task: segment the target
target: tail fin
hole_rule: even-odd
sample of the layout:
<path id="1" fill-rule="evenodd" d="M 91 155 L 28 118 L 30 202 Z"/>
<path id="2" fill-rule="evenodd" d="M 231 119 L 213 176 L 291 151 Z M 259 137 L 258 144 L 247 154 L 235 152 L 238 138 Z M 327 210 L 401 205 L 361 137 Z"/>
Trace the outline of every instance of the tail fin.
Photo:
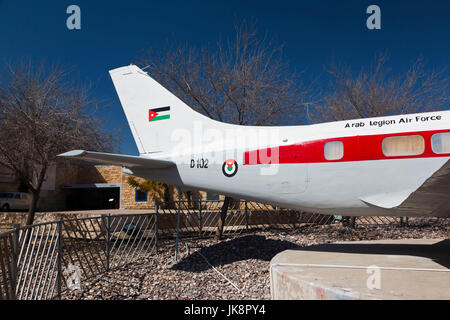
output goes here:
<path id="1" fill-rule="evenodd" d="M 128 121 L 131 130 L 140 154 L 166 152 L 170 151 L 171 139 L 171 134 L 174 129 L 186 127 L 187 124 L 191 124 L 194 120 L 211 120 L 192 109 L 135 65 L 130 65 L 109 71 L 111 77 Z"/>

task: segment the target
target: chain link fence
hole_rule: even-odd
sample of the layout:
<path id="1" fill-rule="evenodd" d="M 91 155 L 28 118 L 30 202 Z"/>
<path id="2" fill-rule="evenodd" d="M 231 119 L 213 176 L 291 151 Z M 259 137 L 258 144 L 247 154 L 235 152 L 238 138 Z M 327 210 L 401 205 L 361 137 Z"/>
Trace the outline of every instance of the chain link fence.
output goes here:
<path id="1" fill-rule="evenodd" d="M 234 235 L 249 231 L 269 228 L 294 228 L 307 225 L 329 224 L 335 221 L 334 216 L 302 212 L 303 211 L 283 209 L 270 205 L 245 201 L 233 201 L 229 206 L 224 223 L 223 235 Z M 206 237 L 215 236 L 223 202 L 224 201 L 209 201 L 199 200 L 197 201 L 185 201 L 162 203 L 157 203 L 155 210 L 157 211 L 159 222 L 159 228 L 158 232 L 161 237 L 172 237 L 176 235 L 177 227 L 177 223 L 179 223 L 179 234 L 185 236 L 195 236 Z M 180 217 L 178 222 L 178 213 Z"/>
<path id="2" fill-rule="evenodd" d="M 142 214 L 107 215 L 74 219 L 66 219 L 62 218 L 58 221 L 19 227 L 0 235 L 0 300 L 5 299 L 36 300 L 60 298 L 62 292 L 76 287 L 81 279 L 87 279 L 157 253 L 158 238 L 176 238 L 177 246 L 179 237 L 198 237 L 205 238 L 215 236 L 222 207 L 224 201 L 209 201 L 199 200 L 162 203 L 157 203 L 154 212 Z M 224 222 L 223 237 L 270 228 L 287 229 L 298 229 L 307 232 L 308 228 L 341 224 L 356 227 L 411 225 L 415 226 L 439 224 L 448 225 L 449 218 L 359 217 L 354 218 L 310 213 L 294 210 L 284 209 L 264 204 L 246 201 L 233 201 L 230 205 Z"/>

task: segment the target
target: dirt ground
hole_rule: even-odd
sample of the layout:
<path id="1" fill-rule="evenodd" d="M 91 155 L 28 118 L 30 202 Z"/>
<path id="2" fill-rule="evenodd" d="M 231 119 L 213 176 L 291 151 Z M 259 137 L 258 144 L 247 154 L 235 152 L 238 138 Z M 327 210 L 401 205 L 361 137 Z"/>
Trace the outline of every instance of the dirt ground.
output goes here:
<path id="1" fill-rule="evenodd" d="M 221 241 L 210 239 L 182 239 L 179 245 L 179 262 L 174 264 L 174 239 L 160 241 L 157 255 L 152 256 L 88 280 L 81 279 L 81 290 L 65 292 L 62 299 L 154 299 L 158 300 L 175 299 L 250 299 L 255 300 L 270 299 L 270 287 L 269 268 L 270 260 L 279 252 L 289 249 L 339 241 L 394 239 L 448 239 L 450 234 L 449 224 L 425 224 L 410 226 L 391 225 L 350 228 L 339 225 L 310 227 L 306 229 L 284 230 L 271 229 L 255 233 L 229 237 Z"/>

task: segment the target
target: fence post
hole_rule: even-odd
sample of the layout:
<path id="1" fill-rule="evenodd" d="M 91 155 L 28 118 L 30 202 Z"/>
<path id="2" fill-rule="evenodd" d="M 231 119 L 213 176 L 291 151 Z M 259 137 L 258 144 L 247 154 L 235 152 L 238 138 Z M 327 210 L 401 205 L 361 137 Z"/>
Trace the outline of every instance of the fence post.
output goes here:
<path id="1" fill-rule="evenodd" d="M 400 226 L 406 226 L 408 223 L 408 217 L 400 217 L 400 223 L 399 221 Z"/>
<path id="2" fill-rule="evenodd" d="M 181 206 L 181 197 L 182 195 L 181 190 L 180 188 L 176 188 L 178 189 L 178 199 L 177 218 L 177 226 L 176 235 L 175 254 L 175 262 L 178 262 L 178 247 L 180 228 L 180 224 Z"/>
<path id="3" fill-rule="evenodd" d="M 293 219 L 292 217 L 293 223 L 293 229 L 295 230 L 297 226 L 297 219 L 298 215 L 296 214 L 299 212 L 291 210 L 291 212 Z"/>
<path id="4" fill-rule="evenodd" d="M 356 227 L 356 217 L 351 217 L 350 220 L 350 228 L 355 229 Z"/>
<path id="5" fill-rule="evenodd" d="M 248 208 L 247 204 L 247 200 L 245 200 L 244 203 L 244 211 L 246 226 L 246 232 L 248 232 L 249 225 Z"/>
<path id="6" fill-rule="evenodd" d="M 19 230 L 20 226 L 17 224 L 12 225 L 14 229 L 14 233 L 12 233 L 11 243 L 12 249 L 12 259 L 10 269 L 11 267 L 11 277 L 12 277 L 11 281 L 10 296 L 11 300 L 17 300 L 16 292 L 17 290 L 18 259 L 19 237 Z"/>
<path id="7" fill-rule="evenodd" d="M 155 246 L 156 254 L 158 251 L 158 223 L 159 207 L 159 203 L 157 202 L 155 202 L 155 229 L 154 233 L 155 241 Z"/>
<path id="8" fill-rule="evenodd" d="M 62 276 L 61 278 L 62 272 L 62 226 L 63 218 L 61 215 L 57 223 L 58 234 L 57 247 L 58 252 L 57 259 L 57 279 L 56 277 L 57 295 L 58 299 L 61 300 L 62 282 Z"/>
<path id="9" fill-rule="evenodd" d="M 106 271 L 108 272 L 110 269 L 110 237 L 111 219 L 111 215 L 109 212 L 106 217 L 106 233 L 105 237 L 106 253 Z"/>
<path id="10" fill-rule="evenodd" d="M 202 237 L 202 201 L 203 200 L 199 199 L 198 210 L 199 226 L 199 237 Z"/>

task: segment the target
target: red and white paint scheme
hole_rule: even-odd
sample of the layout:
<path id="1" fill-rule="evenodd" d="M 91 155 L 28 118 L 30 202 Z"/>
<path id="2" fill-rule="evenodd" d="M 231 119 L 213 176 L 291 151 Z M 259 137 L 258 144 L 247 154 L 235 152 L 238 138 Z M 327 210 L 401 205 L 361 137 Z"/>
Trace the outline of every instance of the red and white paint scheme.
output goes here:
<path id="1" fill-rule="evenodd" d="M 203 190 L 280 206 L 328 214 L 336 214 L 349 216 L 378 215 L 409 216 L 450 216 L 450 111 L 444 111 L 353 120 L 302 126 L 253 127 L 232 125 L 210 119 L 193 110 L 135 65 L 131 65 L 109 71 L 140 154 L 132 156 L 76 150 L 65 153 L 62 157 L 87 160 L 93 162 L 122 165 L 125 171 L 141 177 L 176 185 L 186 190 L 193 189 Z M 161 121 L 149 120 L 149 109 L 167 113 L 159 115 Z"/>

